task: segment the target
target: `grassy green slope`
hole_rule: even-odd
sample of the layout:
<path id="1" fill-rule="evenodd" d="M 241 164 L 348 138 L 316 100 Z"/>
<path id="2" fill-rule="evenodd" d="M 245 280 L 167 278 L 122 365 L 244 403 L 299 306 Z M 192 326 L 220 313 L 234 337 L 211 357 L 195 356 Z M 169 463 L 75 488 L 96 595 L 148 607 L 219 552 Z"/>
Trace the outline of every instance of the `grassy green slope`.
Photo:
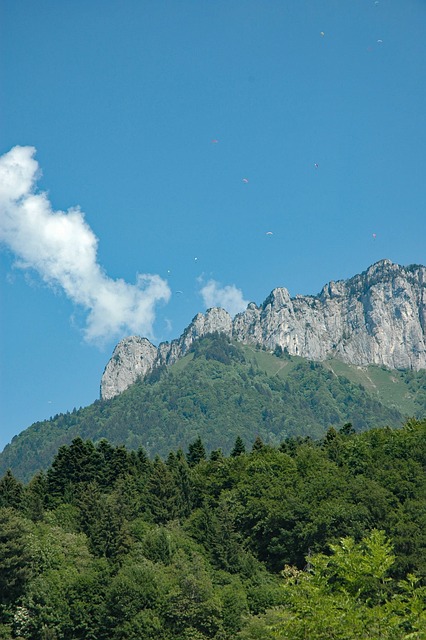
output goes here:
<path id="1" fill-rule="evenodd" d="M 397 371 L 378 366 L 360 366 L 348 364 L 336 359 L 323 361 L 322 366 L 331 371 L 337 376 L 343 377 L 357 385 L 361 385 L 375 398 L 387 407 L 395 409 L 405 416 L 424 417 L 426 408 L 426 370 L 416 372 L 408 371 Z M 304 358 L 290 357 L 284 360 L 275 357 L 269 352 L 256 350 L 248 346 L 243 346 L 247 361 L 255 362 L 260 369 L 270 375 L 277 375 L 285 379 L 297 363 L 303 362 Z"/>
<path id="2" fill-rule="evenodd" d="M 402 374 L 378 370 L 374 374 L 368 369 L 368 377 L 376 381 L 369 391 L 361 385 L 356 369 L 330 362 L 323 365 L 283 355 L 279 357 L 264 351 L 257 351 L 247 346 L 229 344 L 223 337 L 209 337 L 197 342 L 193 351 L 170 368 L 155 372 L 146 380 L 133 385 L 121 395 L 106 402 L 98 401 L 88 407 L 32 425 L 13 440 L 0 455 L 0 475 L 9 467 L 20 478 L 27 479 L 38 469 L 48 467 L 60 445 L 70 442 L 76 436 L 96 441 L 105 437 L 113 444 L 124 444 L 130 448 L 144 447 L 150 455 L 167 455 L 169 451 L 187 447 L 197 436 L 201 436 L 208 450 L 220 448 L 226 453 L 230 451 L 238 434 L 250 443 L 259 435 L 265 442 L 275 444 L 292 435 L 319 437 L 331 426 L 340 427 L 346 422 L 351 422 L 357 431 L 377 426 L 401 426 L 405 415 L 424 415 L 425 400 L 421 409 L 412 398 L 420 395 L 425 380 L 414 375 L 407 381 Z M 378 392 L 381 378 L 385 390 Z M 396 403 L 396 397 L 404 399 L 404 403 Z M 397 393 L 388 391 L 389 384 Z"/>
<path id="3" fill-rule="evenodd" d="M 390 370 L 383 367 L 374 366 L 362 367 L 348 364 L 335 360 L 324 361 L 324 365 L 339 376 L 343 376 L 356 384 L 360 384 L 374 397 L 387 406 L 396 409 L 406 416 L 421 415 L 426 405 L 426 371 L 415 372 Z"/>

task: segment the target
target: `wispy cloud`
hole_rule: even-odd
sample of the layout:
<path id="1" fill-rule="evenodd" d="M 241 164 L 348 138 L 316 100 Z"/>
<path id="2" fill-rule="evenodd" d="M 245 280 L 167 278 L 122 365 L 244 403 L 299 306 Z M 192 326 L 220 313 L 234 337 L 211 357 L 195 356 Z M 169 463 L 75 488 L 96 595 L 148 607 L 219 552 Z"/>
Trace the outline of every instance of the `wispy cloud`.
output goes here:
<path id="1" fill-rule="evenodd" d="M 249 302 L 244 300 L 242 291 L 234 285 L 229 285 L 223 286 L 215 280 L 211 279 L 201 288 L 200 292 L 203 299 L 204 303 L 207 308 L 214 307 L 220 307 L 226 310 L 232 316 L 233 316 L 240 312 L 245 310 Z"/>
<path id="2" fill-rule="evenodd" d="M 70 300 L 88 311 L 85 336 L 88 341 L 101 341 L 121 335 L 125 332 L 138 333 L 152 337 L 155 314 L 155 304 L 169 301 L 171 293 L 166 281 L 157 275 L 141 274 L 137 276 L 136 284 L 128 284 L 123 279 L 113 280 L 107 276 L 97 261 L 97 238 L 85 220 L 83 212 L 77 207 L 64 212 L 53 210 L 46 193 L 36 191 L 36 181 L 40 174 L 34 148 L 16 146 L 0 158 L 0 240 L 14 252 L 17 266 L 23 269 L 35 269 L 47 284 L 61 287 Z"/>

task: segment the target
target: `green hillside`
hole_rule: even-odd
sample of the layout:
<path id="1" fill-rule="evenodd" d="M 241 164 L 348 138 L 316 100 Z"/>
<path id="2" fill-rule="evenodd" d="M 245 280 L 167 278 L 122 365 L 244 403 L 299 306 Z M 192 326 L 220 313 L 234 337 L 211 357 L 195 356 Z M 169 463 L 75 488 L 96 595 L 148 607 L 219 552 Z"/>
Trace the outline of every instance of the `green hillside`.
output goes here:
<path id="1" fill-rule="evenodd" d="M 422 370 L 418 372 L 392 370 L 379 366 L 361 366 L 348 364 L 336 359 L 330 359 L 321 363 L 325 368 L 357 385 L 362 385 L 373 397 L 386 406 L 397 410 L 405 416 L 423 416 L 426 409 L 426 371 Z M 260 369 L 271 375 L 278 375 L 284 379 L 297 363 L 306 361 L 302 358 L 288 356 L 283 363 L 282 358 L 276 358 L 270 352 L 256 350 L 247 346 L 243 346 L 246 358 L 256 363 Z"/>
<path id="2" fill-rule="evenodd" d="M 150 456 L 166 456 L 170 450 L 187 447 L 190 442 L 200 435 L 208 450 L 222 449 L 224 453 L 229 453 L 238 435 L 251 442 L 259 435 L 265 443 L 277 445 L 289 436 L 320 438 L 331 425 L 338 428 L 350 421 L 356 431 L 384 425 L 400 427 L 406 416 L 424 417 L 425 413 L 425 372 L 413 373 L 393 372 L 371 367 L 365 370 L 335 362 L 320 364 L 293 357 L 278 351 L 274 354 L 229 342 L 224 336 L 208 336 L 195 343 L 191 352 L 171 367 L 156 370 L 146 379 L 133 385 L 121 395 L 108 401 L 98 401 L 87 407 L 34 424 L 12 440 L 0 456 L 0 474 L 10 467 L 19 478 L 28 479 L 36 470 L 48 468 L 60 445 L 69 443 L 78 436 L 96 441 L 105 438 L 114 445 L 123 444 L 131 450 L 143 446 Z"/>

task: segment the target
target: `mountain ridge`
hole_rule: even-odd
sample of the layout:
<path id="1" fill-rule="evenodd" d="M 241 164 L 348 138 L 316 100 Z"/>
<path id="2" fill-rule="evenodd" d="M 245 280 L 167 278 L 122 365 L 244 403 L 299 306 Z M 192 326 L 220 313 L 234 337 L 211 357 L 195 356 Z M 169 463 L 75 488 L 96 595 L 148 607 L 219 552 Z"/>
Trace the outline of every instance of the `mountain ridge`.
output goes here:
<path id="1" fill-rule="evenodd" d="M 389 368 L 418 370 L 426 368 L 426 267 L 419 265 L 401 266 L 383 258 L 363 272 L 345 280 L 331 281 L 316 295 L 297 295 L 292 298 L 285 287 L 274 288 L 262 304 L 249 303 L 246 310 L 232 318 L 223 308 L 209 308 L 205 314 L 198 313 L 179 338 L 156 346 L 144 337 L 132 336 L 125 338 L 118 343 L 102 375 L 100 391 L 101 399 L 109 399 L 121 393 L 139 378 L 143 378 L 158 366 L 169 366 L 186 354 L 195 340 L 214 332 L 223 333 L 229 338 L 273 351 L 277 346 L 290 354 L 320 362 L 334 357 L 349 364 L 364 366 L 372 364 Z"/>
<path id="2" fill-rule="evenodd" d="M 230 340 L 222 334 L 212 334 L 195 341 L 187 354 L 170 366 L 157 367 L 144 379 L 139 379 L 124 392 L 107 401 L 97 400 L 92 405 L 34 424 L 15 437 L 0 455 L 0 476 L 9 468 L 19 479 L 28 480 L 38 470 L 47 468 L 60 447 L 78 437 L 97 443 L 104 439 L 115 445 L 122 445 L 137 451 L 141 446 L 151 458 L 158 455 L 164 458 L 173 450 L 185 450 L 197 437 L 201 438 L 208 452 L 219 449 L 228 455 L 239 435 L 248 445 L 260 436 L 265 444 L 278 445 L 288 437 L 321 438 L 331 426 L 337 429 L 350 422 L 357 432 L 381 426 L 400 428 L 409 417 L 424 419 L 426 409 L 426 370 L 396 372 L 372 366 L 365 369 L 335 361 L 316 363 L 278 350 L 274 353 Z"/>

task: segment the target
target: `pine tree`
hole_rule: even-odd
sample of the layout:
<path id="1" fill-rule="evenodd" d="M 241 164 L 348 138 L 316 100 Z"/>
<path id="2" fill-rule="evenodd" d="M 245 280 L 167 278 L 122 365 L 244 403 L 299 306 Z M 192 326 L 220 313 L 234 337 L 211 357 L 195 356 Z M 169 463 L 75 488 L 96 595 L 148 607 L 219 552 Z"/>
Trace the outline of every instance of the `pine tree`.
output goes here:
<path id="1" fill-rule="evenodd" d="M 27 521 L 19 516 L 12 508 L 0 508 L 0 604 L 7 604 L 13 602 L 23 593 L 25 585 L 30 576 L 31 570 L 29 553 L 26 542 L 26 537 L 29 529 Z"/>
<path id="2" fill-rule="evenodd" d="M 241 437 L 239 436 L 238 435 L 235 441 L 234 447 L 230 455 L 233 457 L 237 457 L 245 453 L 245 446 L 243 441 Z"/>
<path id="3" fill-rule="evenodd" d="M 155 522 L 159 524 L 163 524 L 178 517 L 179 494 L 173 474 L 166 464 L 157 456 L 153 464 L 153 470 L 148 480 L 146 502 L 148 511 L 150 512 Z"/>
<path id="4" fill-rule="evenodd" d="M 192 467 L 196 466 L 202 460 L 206 460 L 206 451 L 204 446 L 200 437 L 198 437 L 194 442 L 190 444 L 188 448 L 187 461 L 189 466 Z"/>
<path id="5" fill-rule="evenodd" d="M 9 507 L 18 508 L 21 504 L 23 496 L 23 485 L 15 478 L 10 469 L 8 469 L 6 473 L 0 481 L 0 507 Z"/>
<path id="6" fill-rule="evenodd" d="M 260 436 L 257 436 L 253 444 L 252 448 L 252 452 L 256 452 L 261 450 L 264 446 L 264 444 Z"/>
<path id="7" fill-rule="evenodd" d="M 26 515 L 34 521 L 38 521 L 43 519 L 44 511 L 47 500 L 47 479 L 46 475 L 42 470 L 34 476 L 25 488 L 24 502 Z"/>

